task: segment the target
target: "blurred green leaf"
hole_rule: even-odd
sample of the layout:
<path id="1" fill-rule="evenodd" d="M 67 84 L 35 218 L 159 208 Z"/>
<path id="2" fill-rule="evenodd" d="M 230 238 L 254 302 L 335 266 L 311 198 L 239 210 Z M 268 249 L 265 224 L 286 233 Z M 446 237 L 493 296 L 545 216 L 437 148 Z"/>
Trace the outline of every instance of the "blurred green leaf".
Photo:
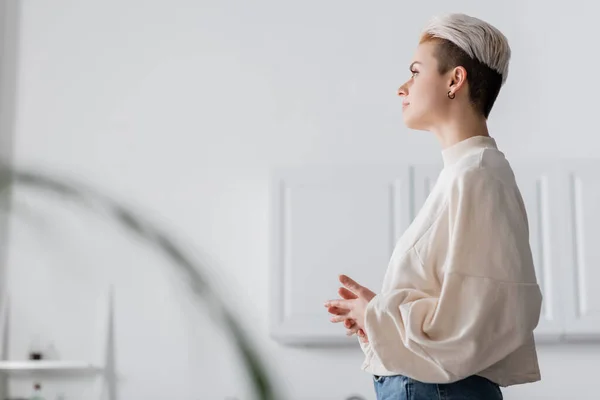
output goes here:
<path id="1" fill-rule="evenodd" d="M 0 207 L 10 213 L 10 189 L 16 186 L 31 187 L 42 191 L 49 195 L 60 195 L 66 200 L 75 201 L 91 210 L 97 209 L 108 213 L 114 223 L 123 228 L 132 235 L 142 239 L 151 247 L 163 254 L 179 272 L 184 275 L 192 290 L 197 296 L 209 306 L 225 329 L 230 333 L 250 380 L 256 399 L 263 400 L 277 400 L 271 382 L 260 357 L 256 353 L 252 344 L 230 311 L 226 308 L 224 303 L 212 289 L 203 275 L 203 267 L 188 257 L 185 253 L 165 232 L 139 216 L 135 212 L 124 205 L 81 184 L 55 178 L 33 171 L 25 171 L 14 169 L 5 165 L 0 165 Z"/>

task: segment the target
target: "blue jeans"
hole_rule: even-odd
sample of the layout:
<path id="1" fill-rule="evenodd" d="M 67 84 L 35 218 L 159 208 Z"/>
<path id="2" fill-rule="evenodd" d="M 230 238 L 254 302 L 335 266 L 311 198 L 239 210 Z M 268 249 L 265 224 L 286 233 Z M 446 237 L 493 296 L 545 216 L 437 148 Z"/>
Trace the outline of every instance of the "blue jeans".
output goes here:
<path id="1" fill-rule="evenodd" d="M 374 375 L 374 383 L 377 400 L 502 400 L 503 398 L 501 391 L 498 385 L 487 379 L 479 376 L 472 376 L 456 382 L 448 384 L 437 384 L 423 383 L 401 375 L 389 376 L 378 376 Z"/>

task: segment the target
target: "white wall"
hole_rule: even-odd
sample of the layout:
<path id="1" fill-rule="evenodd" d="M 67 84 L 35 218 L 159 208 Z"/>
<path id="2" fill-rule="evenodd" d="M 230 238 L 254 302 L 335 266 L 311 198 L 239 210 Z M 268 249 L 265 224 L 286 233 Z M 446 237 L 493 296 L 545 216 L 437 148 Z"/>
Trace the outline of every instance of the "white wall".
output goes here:
<path id="1" fill-rule="evenodd" d="M 286 399 L 342 399 L 355 392 L 374 399 L 370 378 L 358 368 L 363 360 L 359 349 L 293 349 L 280 346 L 268 338 L 268 170 L 279 164 L 340 164 L 438 161 L 440 149 L 430 134 L 404 129 L 396 89 L 406 78 L 420 28 L 432 14 L 457 10 L 487 19 L 505 32 L 514 50 L 510 76 L 490 119 L 491 132 L 510 159 L 596 156 L 600 142 L 595 132 L 595 106 L 600 84 L 595 78 L 595 14 L 588 2 L 555 3 L 513 0 L 485 2 L 463 0 L 419 2 L 299 1 L 101 1 L 93 2 L 67 1 L 40 2 L 21 0 L 14 156 L 17 164 L 44 166 L 88 182 L 139 207 L 196 249 L 193 254 L 210 265 L 212 277 L 256 342 Z M 64 358 L 92 359 L 104 340 L 97 327 L 108 284 L 115 284 L 117 360 L 120 379 L 119 398 L 246 399 L 247 388 L 234 353 L 165 264 L 97 219 L 20 195 L 21 218 L 13 223 L 8 271 L 11 300 L 11 358 L 24 357 L 32 337 L 38 333 L 46 344 L 52 341 Z M 540 346 L 543 382 L 506 390 L 506 399 L 592 399 L 596 392 L 592 371 L 600 360 L 600 347 L 594 345 Z M 81 399 L 93 384 L 69 382 L 68 394 Z M 30 380 L 14 379 L 13 390 L 28 390 Z M 44 385 L 50 391 L 68 383 L 54 380 Z"/>
<path id="2" fill-rule="evenodd" d="M 10 165 L 12 154 L 12 142 L 14 127 L 15 112 L 16 66 L 17 55 L 18 9 L 17 4 L 12 1 L 1 1 L 0 6 L 0 61 L 0 107 L 0 164 L 5 165 Z M 10 191 L 6 188 L 0 192 L 0 293 L 5 292 L 6 276 L 5 272 L 7 252 L 8 224 L 8 215 L 6 211 L 10 206 Z M 0 378 L 0 388 L 4 384 L 3 379 Z"/>

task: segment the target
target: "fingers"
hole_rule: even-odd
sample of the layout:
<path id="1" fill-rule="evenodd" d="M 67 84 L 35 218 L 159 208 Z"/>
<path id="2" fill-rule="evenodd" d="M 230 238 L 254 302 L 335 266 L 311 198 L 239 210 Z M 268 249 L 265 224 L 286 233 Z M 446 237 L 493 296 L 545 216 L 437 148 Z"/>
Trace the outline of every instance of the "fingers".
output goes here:
<path id="1" fill-rule="evenodd" d="M 330 316 L 330 321 L 334 323 L 344 322 L 344 321 L 348 320 L 348 316 L 346 315 L 335 315 L 331 317 Z"/>
<path id="2" fill-rule="evenodd" d="M 369 341 L 367 336 L 363 329 L 359 329 L 357 333 L 361 341 L 361 342 L 366 343 L 370 342 Z"/>
<path id="3" fill-rule="evenodd" d="M 362 286 L 346 275 L 341 275 L 339 276 L 339 280 L 344 286 L 345 287 L 355 294 L 358 295 L 362 289 Z"/>
<path id="4" fill-rule="evenodd" d="M 363 343 L 368 343 L 368 338 L 366 334 L 363 329 L 358 327 L 354 320 L 347 319 L 344 323 L 345 327 L 347 328 L 346 333 L 347 336 L 351 336 L 355 334 L 356 334 Z"/>
<path id="5" fill-rule="evenodd" d="M 344 321 L 344 325 L 347 329 L 346 334 L 349 336 L 351 336 L 357 333 L 360 328 L 358 326 L 353 319 L 347 319 Z"/>
<path id="6" fill-rule="evenodd" d="M 329 313 L 336 315 L 347 315 L 350 311 L 350 310 L 337 307 L 329 307 L 328 310 Z"/>
<path id="7" fill-rule="evenodd" d="M 325 302 L 324 306 L 327 308 L 331 307 L 335 307 L 343 309 L 350 310 L 352 309 L 352 300 L 348 300 L 338 299 L 336 300 L 330 300 L 326 302 Z"/>
<path id="8" fill-rule="evenodd" d="M 351 336 L 357 334 L 362 342 L 368 342 L 368 339 L 363 329 L 358 326 L 352 316 L 352 312 L 357 299 L 360 295 L 367 297 L 369 291 L 347 276 L 345 275 L 340 275 L 339 278 L 344 287 L 339 288 L 338 293 L 342 299 L 330 300 L 325 302 L 324 305 L 332 315 L 329 320 L 334 323 L 343 322 L 347 330 L 346 335 Z"/>
<path id="9" fill-rule="evenodd" d="M 344 325 L 347 329 L 347 330 L 357 334 L 360 336 L 366 336 L 364 330 L 357 325 L 355 320 L 351 319 L 347 319 L 344 321 Z"/>
<path id="10" fill-rule="evenodd" d="M 344 287 L 342 287 L 338 290 L 338 294 L 344 299 L 356 299 L 357 297 L 358 296 L 348 289 Z"/>

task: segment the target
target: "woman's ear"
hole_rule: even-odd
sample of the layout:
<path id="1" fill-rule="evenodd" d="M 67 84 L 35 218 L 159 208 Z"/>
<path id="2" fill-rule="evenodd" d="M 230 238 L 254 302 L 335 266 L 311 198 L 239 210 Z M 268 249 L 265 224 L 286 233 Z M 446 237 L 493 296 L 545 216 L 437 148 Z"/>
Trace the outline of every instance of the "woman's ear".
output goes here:
<path id="1" fill-rule="evenodd" d="M 466 82 L 467 77 L 467 73 L 465 67 L 459 66 L 453 69 L 451 73 L 449 85 L 449 89 L 454 93 L 458 92 L 463 86 Z"/>

